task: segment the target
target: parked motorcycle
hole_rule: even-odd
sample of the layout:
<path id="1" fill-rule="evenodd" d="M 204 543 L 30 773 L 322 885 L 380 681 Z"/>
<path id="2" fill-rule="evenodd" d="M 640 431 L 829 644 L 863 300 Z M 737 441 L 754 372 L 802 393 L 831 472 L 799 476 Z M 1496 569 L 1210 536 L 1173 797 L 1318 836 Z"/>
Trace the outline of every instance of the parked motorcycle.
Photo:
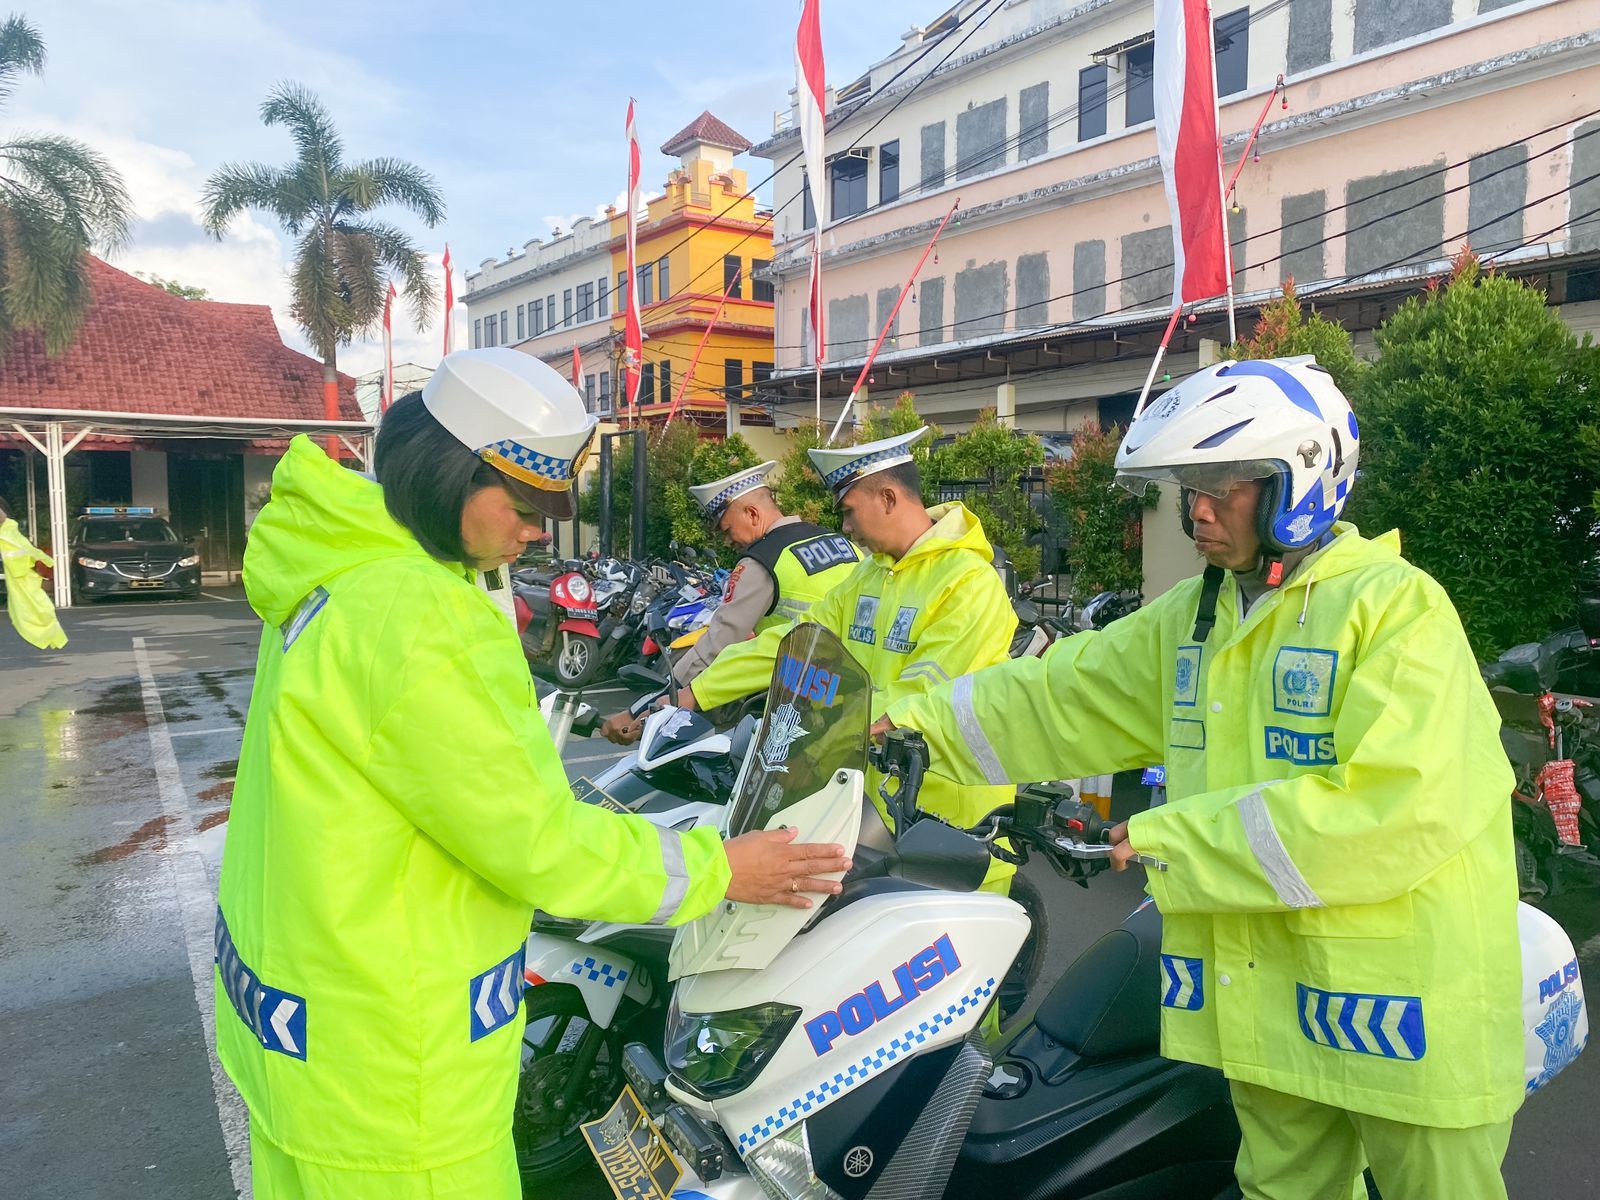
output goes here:
<path id="1" fill-rule="evenodd" d="M 1221 1073 L 1159 1057 L 1157 999 L 1187 985 L 1162 967 L 1154 908 L 1147 906 L 1080 956 L 996 1063 L 975 1031 L 1027 929 L 1023 913 L 1002 897 L 974 891 L 993 852 L 1042 856 L 1060 873 L 1081 883 L 1105 865 L 1111 850 L 1098 815 L 1070 798 L 1024 792 L 973 831 L 957 830 L 914 809 L 926 751 L 913 731 L 895 730 L 874 760 L 885 776 L 886 823 L 862 794 L 868 755 L 869 681 L 838 642 L 816 626 L 802 626 L 788 636 L 755 755 L 729 811 L 729 834 L 785 825 L 804 839 L 843 843 L 855 862 L 841 894 L 808 911 L 728 904 L 678 932 L 669 958 L 676 983 L 661 1057 L 639 1041 L 622 1050 L 627 1085 L 607 1114 L 584 1126 L 594 1157 L 618 1193 L 648 1177 L 663 1196 L 679 1188 L 717 1200 L 998 1195 L 1058 1200 L 1236 1196 L 1231 1170 L 1239 1136 Z M 1587 1037 L 1587 1019 L 1572 945 L 1547 917 L 1523 906 L 1529 1089 L 1540 1086 L 1574 1058 Z"/>
<path id="2" fill-rule="evenodd" d="M 601 587 L 589 578 L 580 560 L 567 560 L 555 571 L 521 570 L 512 573 L 512 588 L 522 647 L 530 665 L 549 666 L 557 679 L 565 688 L 581 688 L 594 677 L 594 647 L 599 641 L 599 604 L 603 594 Z"/>

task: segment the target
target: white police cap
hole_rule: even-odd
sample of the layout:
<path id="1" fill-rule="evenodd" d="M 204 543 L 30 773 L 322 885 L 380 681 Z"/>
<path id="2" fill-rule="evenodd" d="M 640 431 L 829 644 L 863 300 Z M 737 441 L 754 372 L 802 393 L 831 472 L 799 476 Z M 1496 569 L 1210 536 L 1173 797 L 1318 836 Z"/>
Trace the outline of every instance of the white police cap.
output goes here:
<path id="1" fill-rule="evenodd" d="M 575 515 L 570 489 L 592 445 L 598 419 L 586 411 L 582 397 L 561 374 L 535 357 L 507 347 L 461 350 L 445 357 L 423 390 L 422 399 L 430 414 L 461 443 L 507 476 L 535 488 L 532 498 L 544 514 L 562 520 Z"/>
<path id="2" fill-rule="evenodd" d="M 743 470 L 713 482 L 688 488 L 691 496 L 709 520 L 714 522 L 718 520 L 734 499 L 751 491 L 768 486 L 768 477 L 778 465 L 777 460 L 764 462 L 756 467 Z"/>
<path id="3" fill-rule="evenodd" d="M 912 432 L 872 442 L 833 449 L 810 449 L 808 454 L 814 467 L 836 499 L 865 477 L 912 460 L 911 447 L 931 431 L 925 426 Z"/>

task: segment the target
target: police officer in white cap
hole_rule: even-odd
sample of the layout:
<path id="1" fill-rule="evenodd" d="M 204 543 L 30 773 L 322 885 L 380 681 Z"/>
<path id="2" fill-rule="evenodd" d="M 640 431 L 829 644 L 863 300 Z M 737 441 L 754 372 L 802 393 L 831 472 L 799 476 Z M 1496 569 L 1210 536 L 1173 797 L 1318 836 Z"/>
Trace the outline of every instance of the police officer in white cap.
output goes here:
<path id="1" fill-rule="evenodd" d="M 778 464 L 770 461 L 704 485 L 689 487 L 690 494 L 714 528 L 742 552 L 725 584 L 722 602 L 704 633 L 672 670 L 679 686 L 697 677 L 724 650 L 766 629 L 802 618 L 810 606 L 850 574 L 860 561 L 860 554 L 846 537 L 782 512 L 769 486 L 769 476 Z M 614 742 L 627 745 L 638 738 L 642 720 L 622 711 L 607 720 L 602 732 Z"/>
<path id="2" fill-rule="evenodd" d="M 265 622 L 221 871 L 216 929 L 217 1053 L 249 1106 L 254 1194 L 261 1200 L 361 1200 L 424 1195 L 516 1200 L 522 1193 L 511 1127 L 520 1061 L 522 951 L 535 907 L 593 919 L 675 925 L 708 912 L 723 899 L 809 906 L 805 893 L 838 891 L 824 876 L 848 867 L 837 847 L 793 845 L 789 834 L 762 831 L 723 842 L 714 829 L 667 831 L 634 816 L 575 802 L 536 705 L 517 638 L 472 576 L 513 559 L 538 530 L 538 515 L 570 515 L 569 483 L 592 442 L 595 422 L 570 384 L 538 360 L 504 347 L 449 355 L 423 391 L 402 397 L 385 415 L 376 440 L 375 482 L 332 461 L 306 437 L 295 438 L 273 476 L 273 496 L 254 523 L 244 559 L 246 596 Z"/>

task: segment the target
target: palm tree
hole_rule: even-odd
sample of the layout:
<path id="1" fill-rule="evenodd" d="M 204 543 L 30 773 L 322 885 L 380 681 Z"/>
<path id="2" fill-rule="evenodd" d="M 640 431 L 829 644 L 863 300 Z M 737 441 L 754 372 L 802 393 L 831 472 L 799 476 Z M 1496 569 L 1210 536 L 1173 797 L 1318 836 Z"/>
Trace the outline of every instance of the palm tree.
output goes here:
<path id="1" fill-rule="evenodd" d="M 0 352 L 19 330 L 40 332 L 48 354 L 58 354 L 71 345 L 91 299 L 86 256 L 95 245 L 108 252 L 125 243 L 132 214 L 130 200 L 121 177 L 100 154 L 74 140 L 63 136 L 24 135 L 0 144 Z M 10 95 L 20 74 L 43 74 L 46 47 L 35 28 L 15 13 L 0 23 L 0 102 Z"/>
<path id="2" fill-rule="evenodd" d="M 337 348 L 379 328 L 391 274 L 401 280 L 419 331 L 427 329 L 436 294 L 423 256 L 405 230 L 366 215 L 388 203 L 411 209 L 431 229 L 445 216 L 443 200 L 433 175 L 409 163 L 387 157 L 345 164 L 343 143 L 326 108 L 314 94 L 296 83 L 279 84 L 259 108 L 264 125 L 286 127 L 298 150 L 295 160 L 283 168 L 257 163 L 225 163 L 207 182 L 203 198 L 205 230 L 220 240 L 233 216 L 252 207 L 274 215 L 297 244 L 291 275 L 292 315 L 323 362 L 326 416 L 337 418 Z"/>

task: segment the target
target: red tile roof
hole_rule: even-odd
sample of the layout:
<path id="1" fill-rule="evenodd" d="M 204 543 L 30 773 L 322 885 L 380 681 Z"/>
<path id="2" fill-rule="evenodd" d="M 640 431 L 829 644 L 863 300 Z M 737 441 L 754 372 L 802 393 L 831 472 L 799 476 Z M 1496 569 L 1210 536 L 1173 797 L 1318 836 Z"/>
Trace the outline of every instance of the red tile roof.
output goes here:
<path id="1" fill-rule="evenodd" d="M 181 299 L 91 257 L 89 309 L 75 343 L 59 357 L 48 358 L 38 333 L 19 333 L 0 359 L 0 406 L 90 411 L 315 420 L 324 418 L 321 362 L 284 345 L 268 306 Z M 341 419 L 363 420 L 354 396 L 354 378 L 340 373 Z"/>
<path id="2" fill-rule="evenodd" d="M 740 154 L 753 144 L 712 114 L 707 109 L 688 126 L 661 146 L 661 153 L 675 156 L 692 143 L 700 142 L 732 150 Z"/>

